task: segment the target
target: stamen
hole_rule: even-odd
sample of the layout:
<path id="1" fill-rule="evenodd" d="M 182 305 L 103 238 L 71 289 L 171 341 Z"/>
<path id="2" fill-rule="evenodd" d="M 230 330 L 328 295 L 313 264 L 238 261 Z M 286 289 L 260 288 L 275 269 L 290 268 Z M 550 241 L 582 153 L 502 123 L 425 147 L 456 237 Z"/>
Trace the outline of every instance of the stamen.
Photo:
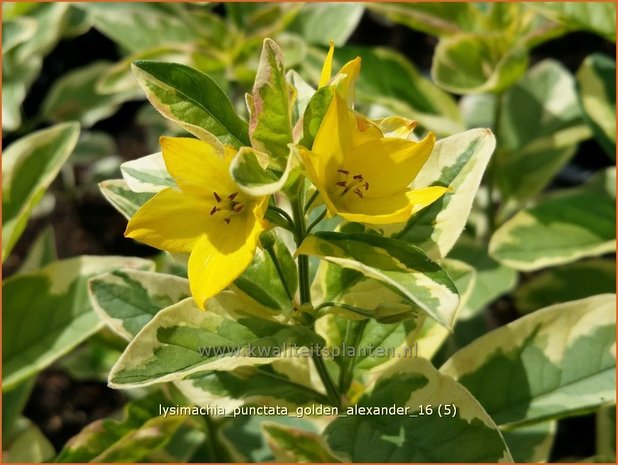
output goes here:
<path id="1" fill-rule="evenodd" d="M 364 186 L 366 191 L 370 190 L 369 189 L 369 184 L 368 182 L 364 182 Z"/>
<path id="2" fill-rule="evenodd" d="M 358 187 L 352 191 L 356 194 L 362 199 L 363 197 L 362 191 Z"/>
<path id="3" fill-rule="evenodd" d="M 213 194 L 215 198 L 215 200 L 219 203 L 220 203 L 222 199 L 221 198 L 216 192 L 213 192 Z"/>
<path id="4" fill-rule="evenodd" d="M 235 198 L 238 194 L 238 192 L 235 192 L 231 194 L 228 196 L 229 201 L 230 200 L 234 200 Z"/>
<path id="5" fill-rule="evenodd" d="M 233 206 L 233 211 L 237 213 L 239 213 L 244 207 L 244 205 L 242 204 L 237 203 L 237 204 Z"/>
<path id="6" fill-rule="evenodd" d="M 340 181 L 335 184 L 338 186 L 340 186 L 345 188 L 346 186 L 347 188 L 347 183 L 344 181 Z"/>
<path id="7" fill-rule="evenodd" d="M 231 221 L 229 217 L 226 217 L 224 220 L 226 224 L 230 224 L 230 220 Z"/>
<path id="8" fill-rule="evenodd" d="M 349 176 L 349 171 L 344 169 L 338 169 L 337 172 L 341 173 L 347 176 L 348 174 Z"/>
<path id="9" fill-rule="evenodd" d="M 213 207 L 210 212 L 210 214 L 211 216 L 215 214 L 216 213 L 221 210 L 221 209 L 216 206 L 213 206 Z"/>
<path id="10" fill-rule="evenodd" d="M 353 179 L 359 181 L 363 181 L 363 176 L 360 174 L 356 174 L 358 175 L 353 176 Z"/>

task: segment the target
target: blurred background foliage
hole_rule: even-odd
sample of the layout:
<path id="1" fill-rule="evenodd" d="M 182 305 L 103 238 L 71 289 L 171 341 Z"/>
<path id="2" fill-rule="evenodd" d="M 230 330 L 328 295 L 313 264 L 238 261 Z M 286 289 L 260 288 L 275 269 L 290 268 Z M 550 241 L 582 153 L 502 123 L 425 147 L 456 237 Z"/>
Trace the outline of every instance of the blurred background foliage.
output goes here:
<path id="1" fill-rule="evenodd" d="M 313 3 L 3 3 L 3 147 L 17 162 L 3 162 L 3 276 L 30 271 L 58 259 L 84 254 L 150 256 L 155 252 L 123 238 L 125 220 L 102 199 L 96 183 L 118 176 L 121 162 L 158 151 L 158 136 L 184 134 L 149 105 L 131 72 L 131 62 L 142 59 L 181 62 L 211 75 L 231 99 L 241 115 L 246 115 L 244 95 L 252 86 L 263 38 L 274 38 L 285 52 L 285 63 L 316 86 L 329 40 L 336 41 L 336 67 L 357 55 L 363 57 L 356 107 L 375 118 L 395 113 L 418 121 L 420 133 L 430 130 L 442 137 L 477 126 L 494 130 L 498 143 L 467 228 L 451 255 L 477 268 L 477 283 L 452 335 L 448 336 L 433 360 L 437 366 L 459 348 L 490 329 L 548 305 L 615 290 L 615 174 L 610 168 L 615 162 L 615 3 Z M 62 350 L 44 366 L 33 367 L 26 380 L 4 394 L 3 436 L 6 458 L 12 461 L 47 461 L 87 424 L 116 412 L 127 401 L 126 394 L 106 389 L 104 379 L 123 346 L 107 331 L 99 328 L 92 337 L 72 340 L 75 350 Z M 615 427 L 609 405 L 594 415 L 549 422 L 532 431 L 520 451 L 535 449 L 535 455 L 513 452 L 518 461 L 574 459 L 615 456 L 615 437 L 604 432 Z M 252 459 L 273 459 L 254 427 L 239 423 L 228 428 L 255 441 Z M 171 447 L 155 459 L 209 460 L 208 452 L 197 446 L 182 457 Z M 131 432 L 130 416 L 155 405 L 143 400 L 119 429 Z M 555 230 L 549 224 L 558 211 L 568 227 Z M 76 295 L 70 305 L 83 305 L 84 295 Z M 160 267 L 170 270 L 169 259 L 159 257 Z"/>

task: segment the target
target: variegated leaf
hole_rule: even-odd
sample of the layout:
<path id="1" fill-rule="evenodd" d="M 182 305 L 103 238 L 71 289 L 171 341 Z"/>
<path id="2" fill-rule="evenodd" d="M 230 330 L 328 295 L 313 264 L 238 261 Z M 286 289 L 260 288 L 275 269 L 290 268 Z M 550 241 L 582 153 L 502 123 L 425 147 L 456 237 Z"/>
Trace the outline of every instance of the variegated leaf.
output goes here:
<path id="1" fill-rule="evenodd" d="M 38 270 L 11 277 L 3 282 L 3 389 L 10 389 L 23 380 L 49 365 L 100 329 L 104 325 L 94 312 L 88 299 L 86 285 L 88 279 L 94 275 L 122 267 L 150 269 L 154 266 L 151 261 L 135 258 L 82 256 L 52 263 Z"/>
<path id="2" fill-rule="evenodd" d="M 305 239 L 298 250 L 299 254 L 318 256 L 338 265 L 360 272 L 364 275 L 381 282 L 397 292 L 413 305 L 448 328 L 452 327 L 456 310 L 459 303 L 459 297 L 452 281 L 439 265 L 429 259 L 422 250 L 406 242 L 372 234 L 356 233 L 349 234 L 326 232 L 318 232 Z"/>
<path id="3" fill-rule="evenodd" d="M 474 395 L 498 424 L 511 426 L 571 415 L 591 410 L 604 402 L 615 400 L 616 297 L 610 293 L 556 305 L 535 312 L 486 334 L 454 354 L 439 371 L 456 379 Z M 487 389 L 488 379 L 492 382 L 492 389 Z"/>
<path id="4" fill-rule="evenodd" d="M 191 296 L 187 279 L 175 276 L 152 272 L 127 269 L 118 269 L 90 279 L 88 284 L 91 303 L 99 316 L 110 328 L 125 339 L 130 340 L 161 310 Z"/>
<path id="5" fill-rule="evenodd" d="M 391 462 L 511 462 L 512 458 L 497 426 L 479 403 L 466 389 L 451 378 L 440 373 L 425 359 L 416 358 L 392 365 L 382 373 L 371 390 L 360 399 L 357 407 L 394 407 L 409 408 L 408 413 L 398 415 L 378 414 L 373 415 L 351 414 L 338 418 L 329 425 L 324 432 L 328 444 L 335 454 L 342 455 L 346 461 Z M 428 414 L 427 406 L 431 406 L 433 414 Z M 422 406 L 425 414 L 419 415 Z"/>
<path id="6" fill-rule="evenodd" d="M 413 187 L 420 188 L 432 185 L 448 186 L 452 189 L 438 200 L 413 216 L 406 224 L 385 228 L 386 232 L 420 247 L 433 259 L 444 258 L 454 245 L 464 228 L 472 207 L 473 201 L 487 165 L 495 147 L 495 138 L 491 131 L 484 129 L 474 129 L 438 141 L 425 165 L 415 180 Z"/>
<path id="7" fill-rule="evenodd" d="M 211 370 L 230 371 L 242 366 L 253 366 L 269 364 L 283 356 L 295 347 L 322 342 L 320 338 L 306 328 L 289 326 L 271 321 L 246 317 L 233 320 L 209 310 L 200 311 L 191 297 L 159 312 L 133 339 L 110 373 L 109 385 L 116 388 L 134 387 L 181 379 L 195 373 Z M 232 306 L 229 302 L 223 306 L 226 310 Z M 243 303 L 236 298 L 236 304 L 244 307 Z M 207 306 L 213 305 L 208 301 Z"/>

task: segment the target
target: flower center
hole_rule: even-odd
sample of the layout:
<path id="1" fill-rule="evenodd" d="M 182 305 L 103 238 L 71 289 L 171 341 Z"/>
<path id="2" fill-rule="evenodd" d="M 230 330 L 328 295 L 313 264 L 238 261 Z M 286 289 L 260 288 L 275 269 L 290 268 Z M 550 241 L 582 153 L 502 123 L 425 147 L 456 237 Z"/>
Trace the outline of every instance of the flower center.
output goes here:
<path id="1" fill-rule="evenodd" d="M 369 190 L 369 183 L 364 178 L 362 174 L 351 175 L 350 171 L 343 169 L 339 169 L 336 171 L 340 174 L 341 180 L 336 183 L 336 186 L 341 189 L 340 196 L 343 197 L 352 192 L 360 198 L 362 199 L 365 192 Z"/>
<path id="2" fill-rule="evenodd" d="M 238 192 L 234 192 L 230 194 L 224 198 L 216 192 L 213 192 L 214 198 L 218 205 L 214 205 L 210 212 L 211 217 L 212 216 L 221 212 L 224 216 L 224 220 L 226 224 L 230 224 L 232 216 L 239 214 L 244 208 L 244 204 L 237 200 Z"/>

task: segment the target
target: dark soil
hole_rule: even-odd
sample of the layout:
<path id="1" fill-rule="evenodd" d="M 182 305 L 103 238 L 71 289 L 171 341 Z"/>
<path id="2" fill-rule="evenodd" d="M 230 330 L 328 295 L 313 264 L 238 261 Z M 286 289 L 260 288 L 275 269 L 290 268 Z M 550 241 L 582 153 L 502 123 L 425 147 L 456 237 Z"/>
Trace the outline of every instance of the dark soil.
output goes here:
<path id="1" fill-rule="evenodd" d="M 105 383 L 85 381 L 75 382 L 62 371 L 49 369 L 39 375 L 23 414 L 36 423 L 57 451 L 61 450 L 65 443 L 72 437 L 81 431 L 84 426 L 96 420 L 105 418 L 123 406 L 126 401 L 126 397 L 122 391 L 108 389 Z"/>

